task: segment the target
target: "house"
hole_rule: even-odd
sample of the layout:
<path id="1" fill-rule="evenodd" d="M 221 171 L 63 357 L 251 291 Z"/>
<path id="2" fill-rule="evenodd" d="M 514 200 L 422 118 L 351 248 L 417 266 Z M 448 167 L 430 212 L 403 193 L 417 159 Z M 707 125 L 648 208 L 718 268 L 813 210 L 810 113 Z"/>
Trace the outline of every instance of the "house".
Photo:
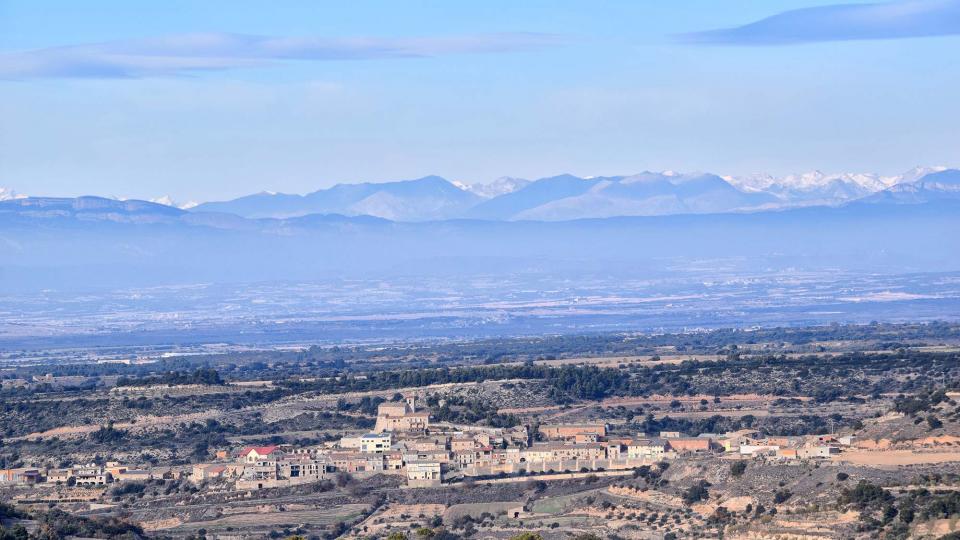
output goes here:
<path id="1" fill-rule="evenodd" d="M 263 446 L 261 447 L 247 447 L 241 450 L 238 455 L 240 459 L 246 463 L 255 464 L 253 463 L 276 460 L 283 454 L 279 446 Z"/>
<path id="2" fill-rule="evenodd" d="M 441 466 L 439 462 L 431 461 L 416 461 L 407 463 L 406 468 L 407 481 L 409 486 L 414 487 L 435 487 L 441 485 Z"/>
<path id="3" fill-rule="evenodd" d="M 398 471 L 403 469 L 404 464 L 403 453 L 399 451 L 391 451 L 384 454 L 384 469 L 388 471 Z"/>
<path id="4" fill-rule="evenodd" d="M 259 461 L 261 462 L 249 463 L 244 466 L 241 475 L 243 480 L 253 481 L 274 480 L 278 479 L 278 467 L 276 461 Z"/>
<path id="5" fill-rule="evenodd" d="M 477 453 L 471 450 L 469 451 L 454 451 L 452 461 L 458 469 L 464 469 L 468 467 L 473 466 L 477 459 Z"/>
<path id="6" fill-rule="evenodd" d="M 610 460 L 616 460 L 626 456 L 626 448 L 622 441 L 610 441 L 605 444 L 605 448 L 606 458 Z"/>
<path id="7" fill-rule="evenodd" d="M 291 456 L 282 460 L 278 464 L 280 477 L 286 479 L 310 479 L 319 480 L 327 471 L 327 463 L 325 459 L 318 459 L 306 454 Z"/>
<path id="8" fill-rule="evenodd" d="M 644 459 L 659 460 L 663 459 L 665 453 L 668 447 L 666 442 L 662 440 L 642 439 L 631 440 L 627 445 L 627 457 L 630 459 Z"/>
<path id="9" fill-rule="evenodd" d="M 607 428 L 606 424 L 600 423 L 592 424 L 555 424 L 541 425 L 538 430 L 545 438 L 554 440 L 575 438 L 577 435 L 584 434 L 596 435 L 598 437 L 605 437 L 607 433 Z"/>
<path id="10" fill-rule="evenodd" d="M 129 469 L 124 467 L 123 469 L 114 475 L 115 480 L 122 482 L 127 481 L 144 481 L 153 479 L 154 475 L 151 470 L 141 469 Z"/>
<path id="11" fill-rule="evenodd" d="M 384 454 L 349 452 L 333 453 L 328 456 L 330 471 L 342 471 L 354 473 L 359 472 L 381 472 L 385 470 L 385 465 Z"/>
<path id="12" fill-rule="evenodd" d="M 481 445 L 472 437 L 466 436 L 457 436 L 450 439 L 450 450 L 454 452 L 469 451 Z"/>
<path id="13" fill-rule="evenodd" d="M 677 431 L 661 431 L 659 435 L 660 438 L 677 438 L 681 437 L 681 433 Z"/>
<path id="14" fill-rule="evenodd" d="M 69 483 L 70 479 L 74 478 L 74 470 L 71 468 L 64 468 L 60 469 L 48 469 L 46 477 L 48 483 L 65 484 Z"/>
<path id="15" fill-rule="evenodd" d="M 574 436 L 574 441 L 576 444 L 597 443 L 599 439 L 598 434 L 594 433 L 579 433 Z"/>
<path id="16" fill-rule="evenodd" d="M 43 479 L 43 475 L 38 469 L 32 468 L 18 468 L 16 469 L 8 469 L 0 470 L 0 484 L 11 484 L 30 485 L 40 483 Z"/>
<path id="17" fill-rule="evenodd" d="M 677 453 L 684 453 L 709 451 L 712 447 L 712 439 L 708 438 L 692 437 L 672 437 L 668 439 L 669 447 Z"/>
<path id="18" fill-rule="evenodd" d="M 820 446 L 809 446 L 798 449 L 798 457 L 802 459 L 827 459 L 840 453 L 839 447 L 826 445 Z"/>
<path id="19" fill-rule="evenodd" d="M 205 480 L 223 477 L 228 468 L 224 465 L 210 464 L 198 464 L 193 467 L 191 478 L 192 482 L 200 482 Z"/>
<path id="20" fill-rule="evenodd" d="M 739 453 L 742 455 L 749 455 L 753 456 L 764 455 L 769 455 L 776 454 L 780 449 L 780 447 L 775 445 L 759 444 L 743 444 L 739 446 Z"/>
<path id="21" fill-rule="evenodd" d="M 404 462 L 417 461 L 436 461 L 441 463 L 445 463 L 449 461 L 450 452 L 445 449 L 434 449 L 430 450 L 414 450 L 404 453 Z"/>
<path id="22" fill-rule="evenodd" d="M 791 447 L 795 448 L 799 446 L 802 440 L 796 437 L 776 436 L 766 438 L 766 444 L 773 445 L 783 447 Z"/>
<path id="23" fill-rule="evenodd" d="M 791 448 L 779 448 L 776 453 L 777 457 L 785 459 L 798 459 L 798 450 Z"/>
<path id="24" fill-rule="evenodd" d="M 525 449 L 522 454 L 522 461 L 529 462 L 540 462 L 554 460 L 553 447 L 547 443 L 535 443 L 532 447 Z"/>
<path id="25" fill-rule="evenodd" d="M 369 433 L 362 436 L 360 442 L 360 451 L 362 452 L 383 454 L 391 449 L 392 437 L 390 433 Z"/>
<path id="26" fill-rule="evenodd" d="M 113 481 L 112 474 L 101 467 L 86 467 L 75 470 L 76 486 L 103 486 Z"/>

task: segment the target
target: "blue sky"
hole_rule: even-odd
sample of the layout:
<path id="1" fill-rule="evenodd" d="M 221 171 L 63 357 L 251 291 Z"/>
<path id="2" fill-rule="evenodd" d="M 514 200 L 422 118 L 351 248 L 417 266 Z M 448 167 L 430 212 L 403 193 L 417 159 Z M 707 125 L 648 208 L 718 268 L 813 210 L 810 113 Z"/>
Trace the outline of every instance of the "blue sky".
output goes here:
<path id="1" fill-rule="evenodd" d="M 231 1 L 1 1 L 0 6 L 0 185 L 33 195 L 94 194 L 146 198 L 169 195 L 179 200 L 217 200 L 263 190 L 304 193 L 341 182 L 393 180 L 435 174 L 471 183 L 506 175 L 534 178 L 567 172 L 582 175 L 626 174 L 648 169 L 702 170 L 721 174 L 786 173 L 810 170 L 900 172 L 916 165 L 960 165 L 960 0 L 912 0 L 881 4 L 767 0 L 734 2 L 566 1 L 403 2 Z"/>

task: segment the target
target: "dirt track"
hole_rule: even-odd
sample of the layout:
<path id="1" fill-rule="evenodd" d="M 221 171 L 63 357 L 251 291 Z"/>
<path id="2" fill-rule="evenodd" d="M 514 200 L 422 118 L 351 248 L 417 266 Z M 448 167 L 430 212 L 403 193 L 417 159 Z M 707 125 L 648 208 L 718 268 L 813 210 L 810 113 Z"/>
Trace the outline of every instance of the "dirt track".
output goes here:
<path id="1" fill-rule="evenodd" d="M 850 450 L 834 458 L 834 461 L 850 463 L 859 465 L 881 467 L 894 467 L 908 465 L 931 464 L 960 461 L 960 451 L 938 452 L 924 452 L 909 450 L 881 450 L 877 451 L 859 450 Z"/>

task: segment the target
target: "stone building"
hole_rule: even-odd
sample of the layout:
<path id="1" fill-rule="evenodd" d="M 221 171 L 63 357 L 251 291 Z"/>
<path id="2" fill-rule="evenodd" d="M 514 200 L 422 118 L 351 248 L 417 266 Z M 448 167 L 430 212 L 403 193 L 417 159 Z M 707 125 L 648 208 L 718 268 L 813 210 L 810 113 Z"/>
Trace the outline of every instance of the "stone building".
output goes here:
<path id="1" fill-rule="evenodd" d="M 388 431 L 393 432 L 424 431 L 429 428 L 429 413 L 416 411 L 415 397 L 411 396 L 405 402 L 391 402 L 379 404 L 377 418 L 374 431 L 380 433 Z"/>

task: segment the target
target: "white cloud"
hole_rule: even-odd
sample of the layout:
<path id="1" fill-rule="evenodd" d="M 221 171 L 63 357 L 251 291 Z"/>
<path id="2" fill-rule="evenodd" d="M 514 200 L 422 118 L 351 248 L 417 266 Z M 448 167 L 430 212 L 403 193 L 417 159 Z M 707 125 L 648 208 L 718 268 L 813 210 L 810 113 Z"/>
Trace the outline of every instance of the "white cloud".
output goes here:
<path id="1" fill-rule="evenodd" d="M 284 61 L 335 61 L 417 58 L 461 54 L 514 52 L 559 44 L 563 40 L 557 35 L 534 33 L 507 33 L 436 37 L 392 38 L 366 38 L 276 37 L 222 33 L 172 35 L 153 38 L 68 46 L 0 54 L 0 78 L 17 79 L 60 77 L 77 78 L 132 78 L 181 75 L 196 72 L 222 70 L 261 66 Z"/>
<path id="2" fill-rule="evenodd" d="M 952 35 L 960 34 L 960 0 L 903 0 L 889 3 L 827 5 L 788 11 L 751 23 L 736 27 L 691 33 L 680 36 L 681 40 L 690 43 L 713 45 L 779 45 L 831 41 L 895 39 Z"/>

